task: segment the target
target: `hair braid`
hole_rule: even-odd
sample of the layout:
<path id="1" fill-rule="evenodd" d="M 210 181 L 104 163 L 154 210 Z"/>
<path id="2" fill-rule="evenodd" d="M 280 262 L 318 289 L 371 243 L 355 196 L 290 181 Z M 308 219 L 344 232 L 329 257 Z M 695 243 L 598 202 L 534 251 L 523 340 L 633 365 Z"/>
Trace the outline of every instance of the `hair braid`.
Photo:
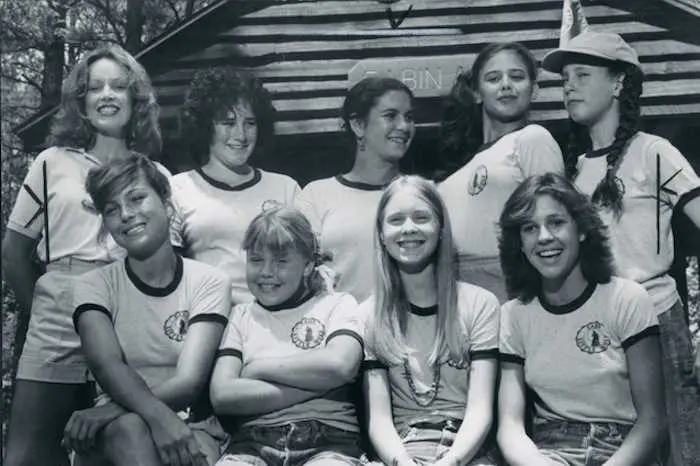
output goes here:
<path id="1" fill-rule="evenodd" d="M 591 148 L 591 141 L 585 126 L 576 122 L 569 118 L 569 123 L 570 129 L 566 155 L 564 160 L 565 164 L 565 171 L 566 177 L 570 180 L 575 180 L 578 173 L 578 161 L 579 155 L 587 151 Z"/>
<path id="2" fill-rule="evenodd" d="M 636 133 L 639 127 L 641 111 L 641 101 L 643 76 L 641 70 L 635 66 L 629 65 L 620 71 L 624 73 L 623 88 L 619 95 L 620 115 L 619 124 L 615 133 L 615 137 L 609 152 L 606 157 L 607 165 L 606 174 L 594 191 L 592 197 L 593 203 L 611 208 L 616 215 L 620 215 L 622 208 L 622 201 L 623 195 L 616 181 L 616 174 L 622 162 L 625 149 L 629 141 Z"/>

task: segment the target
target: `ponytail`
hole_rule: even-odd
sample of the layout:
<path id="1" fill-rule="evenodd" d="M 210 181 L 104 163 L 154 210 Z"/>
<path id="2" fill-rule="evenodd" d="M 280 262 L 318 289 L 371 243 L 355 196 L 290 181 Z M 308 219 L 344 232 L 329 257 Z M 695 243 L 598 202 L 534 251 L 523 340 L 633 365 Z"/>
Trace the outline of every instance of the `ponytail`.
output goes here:
<path id="1" fill-rule="evenodd" d="M 438 168 L 434 177 L 436 181 L 441 181 L 469 162 L 483 142 L 482 120 L 481 107 L 477 102 L 476 96 L 473 90 L 473 79 L 471 71 L 466 71 L 458 76 L 457 80 L 443 103 L 442 116 L 439 131 L 439 145 Z"/>
<path id="2" fill-rule="evenodd" d="M 314 267 L 308 279 L 308 285 L 313 294 L 316 295 L 322 293 L 333 293 L 338 278 L 336 272 L 325 263 L 332 261 L 332 255 L 329 253 L 322 253 L 319 251 L 317 245 L 317 249 L 314 255 Z M 318 246 L 318 241 L 315 242 Z"/>

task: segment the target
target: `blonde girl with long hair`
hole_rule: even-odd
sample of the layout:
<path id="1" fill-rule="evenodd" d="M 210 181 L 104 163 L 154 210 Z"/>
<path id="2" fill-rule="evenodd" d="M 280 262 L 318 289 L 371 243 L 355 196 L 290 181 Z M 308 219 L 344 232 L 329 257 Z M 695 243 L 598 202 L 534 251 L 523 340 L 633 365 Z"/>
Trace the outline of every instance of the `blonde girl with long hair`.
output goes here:
<path id="1" fill-rule="evenodd" d="M 375 224 L 376 280 L 374 295 L 361 305 L 367 313 L 364 389 L 367 406 L 370 439 L 379 457 L 385 464 L 408 465 L 493 464 L 483 447 L 491 425 L 497 366 L 498 300 L 492 293 L 474 285 L 457 281 L 449 216 L 433 183 L 417 176 L 403 176 L 391 183 L 380 200 Z"/>

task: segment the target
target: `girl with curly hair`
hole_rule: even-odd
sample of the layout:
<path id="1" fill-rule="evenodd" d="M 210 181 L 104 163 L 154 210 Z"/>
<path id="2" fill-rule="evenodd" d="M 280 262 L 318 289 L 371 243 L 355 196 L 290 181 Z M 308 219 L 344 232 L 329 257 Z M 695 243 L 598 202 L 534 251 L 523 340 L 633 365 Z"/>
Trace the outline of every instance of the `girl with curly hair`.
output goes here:
<path id="1" fill-rule="evenodd" d="M 497 217 L 510 193 L 528 176 L 548 172 L 563 172 L 563 160 L 558 144 L 543 126 L 528 123 L 528 113 L 537 88 L 537 63 L 531 53 L 519 43 L 494 43 L 486 46 L 473 62 L 471 70 L 460 75 L 447 99 L 440 131 L 440 154 L 444 172 L 438 178 L 450 175 L 440 183 L 439 189 L 452 218 L 459 265 L 459 278 L 490 290 L 503 302 L 507 299 L 502 272 L 499 267 L 496 229 Z"/>
<path id="2" fill-rule="evenodd" d="M 499 345 L 501 356 L 499 403 L 498 444 L 510 465 L 648 465 L 655 464 L 667 432 L 657 319 L 652 300 L 641 286 L 634 281 L 613 276 L 613 258 L 608 244 L 607 230 L 590 201 L 562 176 L 549 173 L 528 178 L 509 196 L 500 218 L 501 235 L 499 241 L 500 255 L 509 294 L 516 298 L 502 306 Z M 526 392 L 534 403 L 534 413 L 527 413 Z M 526 431 L 526 418 L 533 417 L 531 432 Z"/>
<path id="3" fill-rule="evenodd" d="M 588 31 L 574 37 L 566 47 L 549 52 L 543 60 L 543 68 L 563 74 L 564 102 L 571 119 L 572 131 L 566 163 L 568 175 L 584 193 L 589 194 L 609 229 L 611 246 L 620 275 L 641 283 L 652 297 L 659 319 L 669 419 L 678 420 L 671 423 L 671 444 L 676 463 L 682 464 L 700 457 L 700 409 L 700 388 L 692 373 L 693 358 L 689 331 L 674 280 L 667 274 L 673 260 L 674 243 L 671 222 L 674 211 L 682 211 L 696 226 L 700 226 L 700 179 L 683 155 L 665 139 L 639 131 L 643 75 L 636 51 L 618 35 Z"/>
<path id="4" fill-rule="evenodd" d="M 367 316 L 366 357 L 363 376 L 370 439 L 383 464 L 407 466 L 426 465 L 488 465 L 495 464 L 484 445 L 493 420 L 493 406 L 496 383 L 498 346 L 498 300 L 492 293 L 474 285 L 457 281 L 449 215 L 433 183 L 417 176 L 403 176 L 391 183 L 380 200 L 374 227 L 376 283 L 373 295 L 361 305 Z"/>
<path id="5" fill-rule="evenodd" d="M 63 83 L 60 109 L 53 122 L 48 149 L 39 154 L 30 167 L 10 216 L 2 248 L 4 276 L 25 313 L 31 309 L 29 327 L 20 359 L 11 410 L 5 460 L 7 465 L 67 464 L 67 453 L 60 445 L 63 429 L 72 411 L 77 407 L 87 380 L 87 365 L 80 349 L 80 341 L 72 325 L 72 277 L 121 257 L 124 253 L 109 236 L 101 235 L 102 223 L 85 190 L 84 183 L 88 171 L 111 160 L 124 158 L 134 151 L 157 157 L 162 146 L 158 123 L 158 107 L 146 70 L 130 55 L 117 45 L 106 45 L 86 54 L 73 68 Z"/>
<path id="6" fill-rule="evenodd" d="M 269 94 L 254 76 L 231 67 L 218 67 L 201 71 L 196 74 L 190 86 L 182 112 L 182 132 L 185 143 L 199 166 L 195 169 L 175 175 L 171 180 L 175 213 L 172 225 L 172 241 L 187 256 L 222 268 L 233 278 L 232 297 L 234 304 L 253 300 L 245 281 L 245 254 L 240 246 L 246 228 L 266 202 L 292 203 L 300 188 L 290 176 L 265 171 L 250 165 L 250 158 L 273 142 L 275 112 Z"/>
<path id="7" fill-rule="evenodd" d="M 348 90 L 341 111 L 345 131 L 352 143 L 354 150 L 354 162 L 350 172 L 314 181 L 305 186 L 300 195 L 297 204 L 310 220 L 320 237 L 321 246 L 332 255 L 331 267 L 338 273 L 337 289 L 351 293 L 360 302 L 370 295 L 374 281 L 371 273 L 373 261 L 373 238 L 372 227 L 377 204 L 386 185 L 399 174 L 399 163 L 408 150 L 415 134 L 413 94 L 405 84 L 393 78 L 373 76 L 363 79 Z"/>

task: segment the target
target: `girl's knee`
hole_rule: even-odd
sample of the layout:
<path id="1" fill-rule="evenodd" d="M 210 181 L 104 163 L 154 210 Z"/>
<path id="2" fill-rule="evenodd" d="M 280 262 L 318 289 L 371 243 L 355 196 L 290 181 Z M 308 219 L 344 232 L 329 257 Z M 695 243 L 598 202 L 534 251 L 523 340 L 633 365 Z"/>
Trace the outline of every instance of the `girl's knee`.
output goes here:
<path id="1" fill-rule="evenodd" d="M 108 446 L 114 442 L 119 442 L 121 448 L 124 448 L 124 442 L 130 443 L 134 442 L 141 443 L 145 440 L 151 441 L 151 436 L 149 427 L 139 415 L 132 413 L 127 413 L 114 420 L 106 426 L 103 431 L 103 440 Z"/>

